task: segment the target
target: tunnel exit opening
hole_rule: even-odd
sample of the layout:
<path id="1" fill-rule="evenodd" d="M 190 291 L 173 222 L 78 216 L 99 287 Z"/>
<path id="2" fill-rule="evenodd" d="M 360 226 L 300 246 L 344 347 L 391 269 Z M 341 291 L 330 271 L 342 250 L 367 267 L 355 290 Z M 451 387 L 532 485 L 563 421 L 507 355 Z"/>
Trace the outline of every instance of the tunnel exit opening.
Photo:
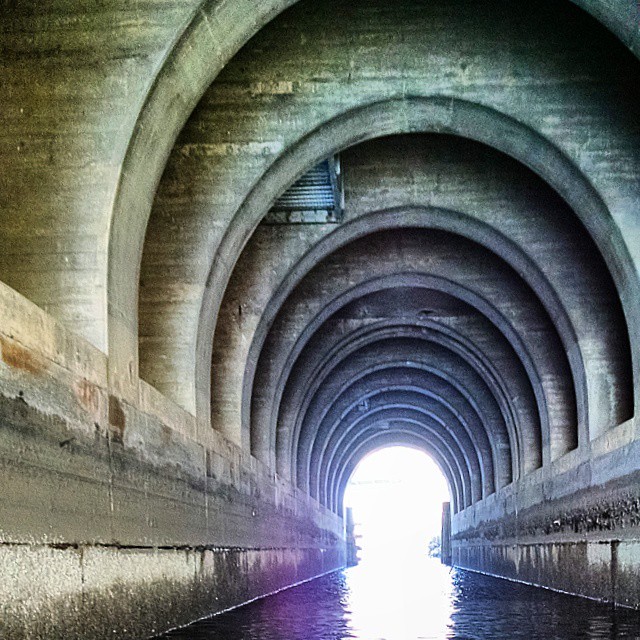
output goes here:
<path id="1" fill-rule="evenodd" d="M 441 553 L 441 542 L 443 503 L 450 503 L 450 490 L 444 475 L 433 459 L 424 451 L 408 446 L 388 446 L 369 453 L 359 462 L 347 484 L 344 500 L 346 521 L 352 520 L 358 561 L 363 562 L 388 558 L 431 555 L 439 557 Z"/>

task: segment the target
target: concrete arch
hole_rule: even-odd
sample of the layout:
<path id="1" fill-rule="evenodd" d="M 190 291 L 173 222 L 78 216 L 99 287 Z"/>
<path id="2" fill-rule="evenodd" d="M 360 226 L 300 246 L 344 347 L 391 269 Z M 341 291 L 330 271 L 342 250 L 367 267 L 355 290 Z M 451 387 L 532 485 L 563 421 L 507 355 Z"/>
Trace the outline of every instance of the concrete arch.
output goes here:
<path id="1" fill-rule="evenodd" d="M 545 417 L 546 411 L 546 403 L 544 394 L 541 383 L 537 382 L 539 378 L 537 371 L 537 367 L 529 357 L 526 350 L 520 350 L 520 354 L 523 359 L 523 363 L 535 388 L 537 388 L 542 395 L 538 396 L 538 401 L 541 407 L 541 415 Z M 549 448 L 549 434 L 545 431 L 543 433 L 543 447 Z M 434 286 L 434 282 L 428 279 L 423 279 L 423 286 Z M 508 330 L 503 327 L 497 327 L 503 331 L 507 330 L 507 339 L 515 339 L 515 336 L 509 336 Z M 278 444 L 276 448 L 280 456 L 282 455 L 281 446 Z M 543 417 L 543 427 L 548 424 Z M 481 309 L 485 314 L 487 310 Z M 284 470 L 280 468 L 281 474 Z M 439 287 L 442 289 L 442 282 Z M 461 292 L 456 291 L 457 295 Z M 479 304 L 476 300 L 475 304 Z"/>
<path id="2" fill-rule="evenodd" d="M 342 168 L 367 167 L 364 151 L 377 148 L 380 175 L 395 181 L 395 196 L 380 197 L 390 182 L 346 181 L 345 217 L 418 204 L 467 214 L 478 205 L 481 220 L 495 220 L 496 238 L 508 237 L 530 211 L 534 235 L 517 235 L 524 261 L 554 264 L 565 273 L 549 282 L 549 308 L 574 308 L 589 334 L 568 318 L 581 350 L 587 393 L 604 380 L 602 416 L 578 448 L 554 459 L 547 441 L 545 465 L 494 491 L 493 450 L 481 461 L 466 429 L 489 436 L 509 454 L 501 422 L 516 402 L 497 403 L 500 383 L 487 395 L 482 379 L 489 366 L 509 378 L 505 361 L 527 361 L 544 402 L 574 404 L 571 377 L 557 329 L 564 321 L 545 313 L 532 288 L 493 308 L 495 317 L 512 326 L 513 346 L 486 317 L 448 296 L 476 294 L 482 305 L 515 291 L 518 270 L 499 266 L 487 251 L 488 277 L 479 288 L 470 281 L 486 272 L 475 247 L 467 280 L 465 241 L 456 239 L 443 249 L 461 268 L 439 271 L 428 264 L 433 241 L 405 256 L 397 230 L 386 235 L 398 248 L 395 271 L 371 235 L 362 244 L 360 272 L 351 271 L 354 286 L 378 275 L 417 277 L 433 272 L 449 293 L 436 294 L 435 279 L 410 290 L 415 299 L 405 306 L 400 285 L 340 309 L 317 329 L 291 370 L 268 387 L 272 398 L 313 382 L 314 372 L 336 371 L 336 390 L 342 391 L 353 373 L 372 372 L 331 405 L 320 435 L 315 431 L 321 403 L 304 417 L 310 445 L 299 455 L 312 492 L 339 512 L 349 466 L 370 449 L 400 441 L 431 452 L 448 474 L 454 502 L 448 560 L 461 567 L 638 608 L 640 604 L 640 414 L 629 420 L 639 361 L 616 353 L 625 342 L 601 333 L 631 334 L 633 354 L 640 354 L 637 301 L 640 297 L 640 66 L 636 58 L 566 0 L 515 4 L 509 0 L 308 0 L 266 29 L 235 57 L 196 108 L 165 163 L 162 150 L 205 78 L 239 47 L 247 30 L 258 31 L 275 0 L 151 0 L 144 2 L 59 0 L 44 7 L 30 1 L 4 4 L 0 38 L 7 89 L 3 94 L 0 175 L 0 294 L 0 480 L 5 490 L 0 506 L 3 595 L 0 636 L 34 640 L 148 637 L 343 567 L 345 524 L 339 516 L 207 424 L 207 415 L 194 416 L 198 367 L 210 365 L 198 344 L 205 283 L 222 295 L 227 267 L 239 279 L 251 259 L 211 270 L 217 248 L 242 203 L 271 167 L 316 131 L 318 148 L 340 144 L 341 139 L 320 140 L 335 120 L 368 114 L 360 129 L 371 137 L 377 122 L 409 131 L 397 146 L 420 142 L 411 129 L 415 103 L 431 104 L 429 126 L 451 154 L 444 163 L 404 174 L 387 138 L 342 152 Z M 179 31 L 194 15 L 215 56 L 186 68 L 188 96 L 166 86 L 167 110 L 147 102 L 149 131 L 129 140 L 150 84 Z M 326 283 L 311 280 L 294 293 L 269 334 L 264 356 L 279 355 L 274 371 L 287 369 L 295 341 L 332 299 L 332 277 L 346 291 L 338 255 Z M 320 341 L 380 319 L 397 328 L 398 307 L 417 333 L 437 317 L 422 364 L 412 336 L 391 356 L 378 343 L 339 370 Z M 238 299 L 239 332 L 252 336 L 272 293 L 321 234 L 317 227 L 281 227 L 284 216 L 272 216 L 273 236 L 299 236 L 294 258 L 271 244 L 247 275 L 272 267 L 270 284 L 253 306 L 250 280 Z M 505 147 L 520 155 L 522 164 L 487 150 L 486 172 L 463 173 L 459 150 L 481 161 L 463 127 L 490 140 L 502 130 Z M 567 189 L 591 230 L 526 165 L 545 165 L 545 142 L 568 164 L 553 178 Z M 566 391 L 558 401 L 529 351 L 549 332 Z M 523 171 L 533 187 L 517 219 L 509 215 L 511 178 Z M 633 23 L 632 44 L 638 41 L 637 6 L 624 13 L 627 0 L 583 0 L 612 8 L 621 25 Z M 136 370 L 135 349 L 139 339 L 157 361 L 160 385 Z M 466 351 L 437 344 L 456 336 L 435 326 L 448 324 L 468 338 Z M 590 185 L 603 206 L 601 223 L 591 208 L 580 179 Z M 144 219 L 162 164 L 167 169 L 158 186 L 144 244 Z M 297 174 L 315 154 L 311 147 L 279 177 Z M 594 228 L 618 230 L 599 249 L 590 239 Z M 135 321 L 135 277 L 141 243 L 139 326 Z M 233 383 L 241 392 L 244 358 L 238 358 Z M 550 220 L 560 231 L 539 245 Z M 370 371 L 378 356 L 396 368 Z M 571 255 L 585 257 L 574 260 L 577 286 L 572 296 Z M 442 233 L 408 230 L 407 237 Z M 248 255 L 265 226 L 250 238 Z M 184 61 L 172 57 L 176 76 Z M 229 413 L 242 405 L 238 392 Z M 612 251 L 609 266 L 599 253 Z M 459 123 L 468 106 L 469 123 Z"/>
<path id="3" fill-rule="evenodd" d="M 381 441 L 393 443 L 395 438 L 401 438 L 406 447 L 407 440 L 419 444 L 419 448 L 430 456 L 437 465 L 447 481 L 452 499 L 452 505 L 455 512 L 469 506 L 465 503 L 464 488 L 457 484 L 461 480 L 457 475 L 449 460 L 436 444 L 421 432 L 421 425 L 419 421 L 398 421 L 397 425 L 392 431 L 372 433 L 373 428 L 367 433 L 360 434 L 352 440 L 347 449 L 343 451 L 340 460 L 340 477 L 343 477 L 342 472 L 346 470 L 349 463 L 356 455 L 361 460 L 366 453 L 361 457 L 357 455 L 359 451 L 367 451 L 373 444 Z M 341 513 L 341 501 L 336 498 L 336 492 L 338 479 L 335 478 L 327 494 L 326 507 L 339 514 Z M 347 474 L 347 478 L 351 477 L 353 471 Z M 352 470 L 358 465 L 357 461 Z"/>
<path id="4" fill-rule="evenodd" d="M 512 369 L 508 381 L 503 378 L 484 354 L 477 355 L 477 349 L 455 331 L 452 336 L 445 326 L 437 323 L 422 322 L 417 325 L 389 321 L 376 323 L 347 335 L 331 346 L 330 350 L 322 359 L 317 367 L 305 372 L 305 377 L 301 380 L 297 375 L 292 385 L 291 394 L 282 394 L 278 400 L 278 421 L 287 424 L 296 424 L 298 407 L 301 413 L 308 404 L 306 399 L 314 396 L 327 379 L 332 378 L 335 368 L 357 351 L 379 341 L 411 338 L 416 340 L 415 356 L 420 356 L 420 342 L 434 342 L 466 361 L 488 386 L 500 409 L 512 441 L 518 445 L 513 457 L 520 462 L 514 466 L 514 475 L 518 477 L 540 466 L 542 461 L 540 425 L 531 388 L 519 386 Z M 531 412 L 522 414 L 511 404 L 515 397 L 525 398 L 531 393 Z M 293 374 L 289 373 L 285 375 L 288 385 Z M 523 381 L 528 380 L 523 369 Z M 297 412 L 288 411 L 289 407 Z"/>
<path id="5" fill-rule="evenodd" d="M 451 429 L 457 443 L 467 454 L 466 461 L 467 465 L 476 455 L 482 469 L 481 478 L 485 493 L 492 493 L 496 486 L 501 487 L 511 482 L 511 451 L 506 440 L 500 438 L 482 418 L 483 414 L 473 403 L 468 392 L 453 380 L 425 365 L 409 362 L 404 365 L 390 362 L 388 366 L 373 367 L 354 376 L 345 384 L 335 401 L 318 420 L 318 428 L 311 433 L 302 433 L 306 438 L 294 443 L 292 447 L 292 472 L 297 483 L 303 490 L 309 490 L 309 476 L 313 471 L 312 460 L 322 456 L 333 434 L 341 425 L 357 421 L 358 417 L 365 417 L 368 410 L 361 406 L 386 402 L 387 394 L 404 394 L 397 402 L 407 402 L 410 395 L 412 404 L 426 407 L 432 414 L 440 416 L 440 421 Z"/>
<path id="6" fill-rule="evenodd" d="M 195 377 L 192 369 L 184 375 L 180 372 L 180 380 L 189 379 L 194 387 L 189 389 L 187 393 L 190 397 L 188 400 L 185 400 L 185 406 L 191 407 L 197 405 L 199 401 L 196 401 L 194 397 L 191 397 L 191 392 L 195 393 L 196 377 L 198 382 L 205 379 L 203 377 L 200 373 Z M 198 339 L 193 337 L 193 341 L 188 346 L 183 344 L 183 348 L 194 354 L 198 354 L 204 353 L 198 345 Z M 221 280 L 216 277 L 215 287 L 217 288 L 224 289 L 224 278 Z M 207 392 L 209 388 L 204 382 L 202 384 L 204 388 L 205 392 L 201 399 L 206 403 L 208 402 Z M 177 342 L 169 340 L 167 343 L 166 348 L 170 350 L 173 349 L 169 345 L 177 344 Z M 205 405 L 201 405 L 205 408 L 203 411 L 198 410 L 198 413 L 202 415 L 209 415 Z M 205 310 L 202 315 L 206 322 L 209 315 L 207 311 Z M 184 364 L 190 368 L 197 366 L 192 362 Z M 238 222 L 243 222 L 246 216 L 243 216 Z M 533 145 L 528 145 L 529 151 L 533 148 Z M 205 338 L 205 340 L 210 340 L 210 332 L 208 332 L 209 337 Z M 215 313 L 217 308 L 214 304 L 213 312 Z M 172 370 L 172 366 L 169 367 L 163 370 Z M 202 281 L 204 285 L 205 276 L 203 274 Z M 196 320 L 192 318 L 193 323 L 195 327 Z M 204 360 L 208 362 L 208 357 L 205 356 Z M 223 262 L 228 262 L 223 257 Z M 205 370 L 204 375 L 209 375 Z M 191 358 L 195 361 L 195 355 Z M 170 362 L 171 366 L 176 363 Z M 231 262 L 233 262 L 233 255 L 231 258 Z M 607 238 L 611 234 L 606 234 Z M 509 139 L 508 135 L 504 138 Z M 591 216 L 587 216 L 588 219 Z"/>
<path id="7" fill-rule="evenodd" d="M 505 321 L 500 319 L 500 314 L 480 300 L 462 288 L 458 289 L 455 284 L 436 278 L 427 286 L 452 294 L 456 297 L 465 301 L 481 311 L 486 317 L 490 318 L 494 325 L 498 326 L 503 334 L 509 337 L 508 339 L 518 352 L 526 359 L 528 351 L 521 343 L 517 333 L 510 331 Z M 306 334 L 311 334 L 341 305 L 336 302 L 333 306 L 329 307 L 310 324 L 305 330 Z M 405 274 L 406 284 L 413 278 L 420 279 L 418 274 Z M 274 380 L 278 377 L 279 373 L 270 370 L 269 377 Z M 267 420 L 256 418 L 256 424 L 266 424 Z M 536 374 L 529 370 L 531 380 L 535 380 Z M 302 343 L 298 343 L 296 350 L 302 349 Z M 269 450 L 269 445 L 265 442 L 265 451 Z M 262 394 L 266 392 L 260 385 Z M 266 371 L 260 375 L 268 375 Z M 265 406 L 274 406 L 270 404 Z M 334 289 L 336 284 L 334 281 Z"/>
<path id="8" fill-rule="evenodd" d="M 435 97 L 432 104 L 422 100 L 405 100 L 377 105 L 361 110 L 368 113 L 351 114 L 340 123 L 331 123 L 342 132 L 324 130 L 304 141 L 286 160 L 274 165 L 273 176 L 269 175 L 255 188 L 237 215 L 244 225 L 232 227 L 223 241 L 209 276 L 209 283 L 220 281 L 213 273 L 225 273 L 221 280 L 226 283 L 240 251 L 272 202 L 294 180 L 321 159 L 372 135 L 368 127 L 377 127 L 374 137 L 407 131 L 441 130 L 475 139 L 506 153 L 528 165 L 554 188 L 578 214 L 600 248 L 613 276 L 625 311 L 632 344 L 639 344 L 633 338 L 636 330 L 633 318 L 640 318 L 639 302 L 627 294 L 629 288 L 622 284 L 637 279 L 632 261 L 619 238 L 620 232 L 611 219 L 605 205 L 586 179 L 555 149 L 536 134 L 507 118 L 477 105 L 460 105 L 458 101 Z M 211 341 L 222 293 L 218 287 L 213 291 L 210 284 L 202 306 L 197 352 L 203 354 L 202 363 L 210 362 Z M 196 377 L 203 387 L 198 394 L 202 413 L 208 413 L 210 373 L 204 363 Z M 355 120 L 364 115 L 368 118 L 365 131 L 354 129 Z M 330 146 L 321 140 L 332 139 L 333 135 L 347 137 L 342 144 Z M 527 162 L 522 156 L 533 147 L 538 149 L 534 161 Z M 635 378 L 638 378 L 638 354 L 633 352 Z M 521 136 L 525 139 L 519 145 L 511 144 Z M 412 116 L 423 123 L 411 123 Z M 313 158 L 304 156 L 315 151 Z M 395 115 L 386 113 L 388 107 Z M 457 114 L 452 119 L 451 111 Z"/>
<path id="9" fill-rule="evenodd" d="M 453 229 L 464 237 L 474 239 L 473 235 L 465 231 L 465 216 L 451 224 L 449 212 L 414 207 L 393 211 L 376 212 L 343 225 L 315 247 L 296 265 L 273 298 L 263 314 L 248 355 L 243 394 L 243 431 L 249 431 L 250 399 L 259 355 L 275 319 L 287 299 L 310 271 L 334 251 L 345 248 L 351 243 L 375 232 L 412 228 Z M 348 293 L 333 300 L 304 330 L 299 341 L 288 357 L 288 363 L 279 375 L 278 388 L 282 388 L 296 360 L 307 342 L 329 316 L 342 306 L 350 302 L 358 295 L 364 295 L 376 286 L 383 287 L 405 286 L 412 283 L 420 287 L 428 287 L 425 277 L 415 273 L 406 273 L 395 276 L 375 278 L 362 286 L 354 286 Z M 580 384 L 581 363 L 574 356 L 574 370 L 579 384 L 578 395 L 584 397 L 584 386 Z M 454 285 L 441 282 L 439 288 L 442 292 L 449 290 L 452 296 L 460 297 Z M 480 312 L 490 319 L 497 317 L 496 310 L 484 305 Z M 534 367 L 528 365 L 527 370 L 532 380 L 539 381 L 540 377 L 533 373 Z M 573 332 L 569 329 L 566 340 L 573 344 Z M 479 310 L 476 304 L 481 299 L 471 297 L 476 301 L 468 303 Z M 277 395 L 274 401 L 274 408 L 280 403 Z M 526 269 L 524 263 L 518 265 L 518 270 Z M 271 415 L 270 423 L 274 424 L 275 416 Z M 515 347 L 517 353 L 527 353 Z M 497 244 L 490 243 L 491 250 Z M 531 364 L 531 358 L 523 356 Z"/>
<path id="10" fill-rule="evenodd" d="M 348 297 L 350 298 L 366 292 L 369 287 L 374 288 L 381 286 L 386 287 L 397 285 L 401 283 L 413 282 L 418 286 L 430 287 L 439 286 L 441 290 L 447 288 L 440 282 L 436 284 L 437 279 L 433 280 L 427 277 L 413 276 L 408 279 L 406 274 L 401 274 L 394 277 L 377 279 L 367 283 L 363 286 L 349 292 Z M 542 407 L 540 412 L 542 416 L 546 415 L 544 396 L 541 384 L 535 364 L 523 351 L 524 365 L 527 370 L 535 388 L 542 394 L 539 398 Z M 327 316 L 345 303 L 345 299 L 338 299 L 331 305 L 331 309 L 327 310 L 318 321 L 311 324 L 305 329 L 305 333 L 314 334 Z M 275 445 L 278 456 L 281 460 L 288 459 L 284 455 L 283 443 Z M 299 346 L 291 355 L 291 359 L 295 360 L 303 347 Z M 279 466 L 279 473 L 286 473 L 286 464 L 284 468 Z M 272 440 L 277 437 L 275 432 L 271 436 Z M 453 291 L 458 294 L 458 290 L 454 288 Z M 544 439 L 548 442 L 548 434 Z M 264 424 L 261 419 L 258 424 Z M 304 336 L 300 339 L 305 342 Z M 269 445 L 269 451 L 273 445 Z M 272 422 L 274 428 L 276 423 Z M 282 378 L 287 379 L 288 375 Z"/>
<path id="11" fill-rule="evenodd" d="M 423 431 L 426 439 L 438 446 L 459 478 L 461 485 L 460 504 L 469 505 L 492 493 L 491 484 L 485 485 L 484 470 L 478 459 L 475 449 L 471 449 L 459 436 L 455 427 L 455 421 L 445 421 L 442 415 L 430 409 L 429 404 L 417 393 L 402 392 L 397 390 L 393 393 L 381 393 L 370 398 L 379 400 L 379 404 L 341 429 L 336 429 L 331 436 L 334 442 L 323 454 L 316 475 L 311 478 L 311 487 L 313 494 L 322 503 L 328 506 L 330 502 L 332 480 L 340 466 L 336 461 L 344 450 L 357 438 L 384 422 L 403 422 L 417 426 Z"/>
<path id="12" fill-rule="evenodd" d="M 574 371 L 580 372 L 580 367 L 576 364 L 574 362 Z M 569 349 L 569 352 L 573 354 L 573 357 L 575 357 L 575 352 L 571 349 Z M 199 379 L 203 379 L 203 377 L 203 376 L 199 376 Z M 208 377 L 208 376 L 204 376 L 205 377 L 209 378 Z M 309 261 L 310 263 L 310 260 Z"/>
<path id="13" fill-rule="evenodd" d="M 314 474 L 314 459 L 323 455 L 333 429 L 347 419 L 346 408 L 336 415 L 335 406 L 339 406 L 347 389 L 353 389 L 356 382 L 369 385 L 374 373 L 382 390 L 398 384 L 397 377 L 411 377 L 421 381 L 425 391 L 449 408 L 456 406 L 469 410 L 464 421 L 472 442 L 482 452 L 484 441 L 478 434 L 483 430 L 486 434 L 493 459 L 502 463 L 501 449 L 509 449 L 509 478 L 518 477 L 521 452 L 519 434 L 509 427 L 490 389 L 465 361 L 432 344 L 410 341 L 400 336 L 362 346 L 338 362 L 325 382 L 310 389 L 294 423 L 291 441 L 291 458 L 297 463 L 299 480 L 301 467 L 307 476 Z M 349 406 L 349 411 L 361 412 L 357 402 Z M 489 458 L 488 447 L 481 458 Z"/>
<path id="14" fill-rule="evenodd" d="M 403 373 L 395 373 L 400 377 L 386 387 L 371 386 L 370 381 L 377 379 L 390 368 L 371 372 L 354 380 L 351 388 L 347 389 L 344 397 L 339 398 L 341 415 L 336 417 L 335 412 L 329 412 L 321 424 L 307 454 L 308 459 L 298 464 L 301 469 L 298 479 L 305 489 L 319 471 L 319 464 L 335 442 L 341 436 L 343 427 L 350 429 L 377 409 L 390 405 L 410 405 L 417 411 L 425 412 L 443 427 L 448 429 L 455 445 L 462 454 L 465 465 L 475 474 L 478 490 L 469 494 L 476 498 L 493 493 L 496 487 L 497 466 L 505 461 L 498 458 L 494 441 L 463 393 L 448 381 L 443 381 L 426 369 L 420 369 L 420 376 L 410 376 L 409 368 Z M 425 386 L 423 382 L 432 382 L 432 386 Z M 362 409 L 363 403 L 370 408 Z M 446 393 L 451 390 L 451 397 Z"/>
<path id="15" fill-rule="evenodd" d="M 389 446 L 408 446 L 422 451 L 431 457 L 439 468 L 448 483 L 453 508 L 455 512 L 463 509 L 458 490 L 450 476 L 445 462 L 440 456 L 437 450 L 432 447 L 431 443 L 409 430 L 399 431 L 389 434 L 381 434 L 370 437 L 368 441 L 360 445 L 356 450 L 352 451 L 348 461 L 350 472 L 346 476 L 346 480 L 343 484 L 342 491 L 338 490 L 337 494 L 338 499 L 333 501 L 333 510 L 339 514 L 343 513 L 342 499 L 346 486 L 358 463 L 369 454 Z"/>
<path id="16" fill-rule="evenodd" d="M 120 384 L 124 391 L 137 371 L 137 335 L 136 316 L 137 286 L 142 244 L 154 194 L 166 161 L 180 131 L 201 97 L 225 64 L 253 34 L 279 13 L 293 4 L 295 0 L 271 0 L 258 6 L 248 0 L 207 0 L 194 15 L 190 23 L 167 56 L 153 83 L 138 117 L 122 166 L 110 223 L 107 272 L 108 310 L 108 343 L 112 356 L 110 365 L 113 377 L 124 377 Z M 571 0 L 606 26 L 638 56 L 640 52 L 640 30 L 628 19 L 638 14 L 630 0 L 624 13 L 601 0 Z M 599 234 L 599 240 L 606 240 L 603 234 Z"/>

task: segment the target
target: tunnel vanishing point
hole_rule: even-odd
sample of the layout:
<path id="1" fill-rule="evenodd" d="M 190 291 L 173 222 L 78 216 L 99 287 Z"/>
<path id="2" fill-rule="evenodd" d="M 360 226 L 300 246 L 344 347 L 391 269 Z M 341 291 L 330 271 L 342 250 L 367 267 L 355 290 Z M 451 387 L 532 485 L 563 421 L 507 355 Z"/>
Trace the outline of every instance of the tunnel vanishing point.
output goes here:
<path id="1" fill-rule="evenodd" d="M 640 607 L 640 30 L 638 4 L 628 0 L 428 0 L 103 0 L 27 0 L 0 6 L 0 638 L 11 640 L 143 638 L 345 566 L 343 492 L 354 467 L 368 452 L 397 443 L 425 450 L 441 468 L 451 491 L 448 556 L 451 564 L 630 607 Z"/>

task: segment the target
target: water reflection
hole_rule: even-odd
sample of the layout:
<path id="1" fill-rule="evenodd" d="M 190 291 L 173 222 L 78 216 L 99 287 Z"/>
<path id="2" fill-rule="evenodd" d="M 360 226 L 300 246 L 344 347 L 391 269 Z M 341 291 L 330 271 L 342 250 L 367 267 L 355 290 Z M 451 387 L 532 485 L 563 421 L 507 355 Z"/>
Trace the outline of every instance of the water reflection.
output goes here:
<path id="1" fill-rule="evenodd" d="M 447 638 L 454 610 L 453 603 L 454 586 L 448 568 L 436 560 L 427 557 L 412 555 L 401 548 L 393 548 L 384 553 L 363 553 L 361 565 L 346 572 L 346 580 L 348 591 L 349 622 L 355 638 L 415 639 L 420 638 Z"/>
<path id="2" fill-rule="evenodd" d="M 615 611 L 605 605 L 449 568 L 423 554 L 416 556 L 400 549 L 387 549 L 385 553 L 366 554 L 359 566 L 297 587 L 165 636 L 174 640 L 338 640 L 350 638 L 361 640 L 514 640 L 640 640 L 640 613 L 623 610 Z"/>

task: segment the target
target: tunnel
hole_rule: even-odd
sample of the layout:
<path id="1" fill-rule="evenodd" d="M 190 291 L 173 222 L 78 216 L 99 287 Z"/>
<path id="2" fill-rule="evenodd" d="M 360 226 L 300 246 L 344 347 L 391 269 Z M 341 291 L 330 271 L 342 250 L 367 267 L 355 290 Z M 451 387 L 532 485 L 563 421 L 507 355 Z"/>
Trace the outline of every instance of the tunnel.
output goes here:
<path id="1" fill-rule="evenodd" d="M 29 0 L 0 7 L 0 105 L 0 500 L 0 637 L 14 640 L 146 638 L 344 567 L 347 562 L 345 492 L 351 474 L 368 453 L 399 444 L 428 453 L 449 487 L 444 558 L 455 567 L 640 609 L 640 61 L 640 9 L 632 0 L 543 0 L 518 4 L 504 0 L 325 0 L 152 0 L 142 3 Z"/>

